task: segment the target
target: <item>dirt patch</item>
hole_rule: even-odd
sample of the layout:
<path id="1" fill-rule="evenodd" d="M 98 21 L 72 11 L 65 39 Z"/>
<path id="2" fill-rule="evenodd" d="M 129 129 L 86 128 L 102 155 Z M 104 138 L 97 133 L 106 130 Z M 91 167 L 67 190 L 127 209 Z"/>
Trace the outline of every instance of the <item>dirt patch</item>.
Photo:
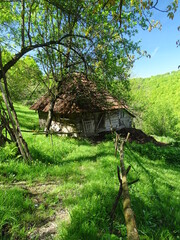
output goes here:
<path id="1" fill-rule="evenodd" d="M 54 237 L 57 233 L 57 228 L 59 223 L 63 221 L 69 221 L 69 213 L 66 208 L 65 210 L 62 205 L 62 201 L 59 201 L 59 203 L 52 207 L 55 211 L 55 213 L 50 217 L 41 223 L 40 226 L 36 227 L 34 231 L 28 235 L 29 239 L 36 239 L 43 240 L 45 239 L 50 240 L 48 239 L 53 239 Z M 50 194 L 51 194 L 60 183 L 48 182 L 43 184 L 39 183 L 37 184 L 28 188 L 29 192 L 32 194 L 32 198 L 34 202 L 37 207 L 42 203 L 43 203 L 43 193 Z"/>
<path id="2" fill-rule="evenodd" d="M 162 146 L 167 145 L 164 143 L 156 141 L 153 137 L 146 134 L 141 130 L 140 129 L 130 128 L 124 128 L 116 132 L 119 134 L 123 137 L 125 138 L 129 132 L 130 134 L 128 141 L 131 142 L 133 142 L 134 141 L 138 143 L 143 144 L 151 142 L 155 144 L 155 145 Z"/>
<path id="3" fill-rule="evenodd" d="M 49 216 L 42 220 L 39 219 L 39 221 L 34 227 L 33 231 L 29 232 L 27 238 L 28 239 L 41 239 L 45 240 L 54 239 L 54 238 L 57 233 L 57 228 L 59 223 L 63 221 L 68 221 L 69 223 L 70 216 L 69 218 L 69 213 L 66 208 L 65 210 L 62 204 L 62 200 L 60 199 L 54 204 L 50 206 L 46 203 L 46 196 L 48 196 L 53 195 L 55 190 L 60 184 L 60 182 L 55 182 L 51 181 L 44 183 L 39 183 L 28 184 L 24 181 L 18 181 L 20 182 L 16 182 L 8 184 L 0 184 L 0 188 L 6 189 L 9 188 L 18 187 L 23 189 L 27 191 L 27 195 L 31 198 L 34 203 L 34 205 L 37 210 L 35 214 L 39 217 L 39 209 L 38 211 L 39 206 L 43 204 L 45 208 L 43 211 L 48 211 L 48 208 L 50 208 L 54 211 L 53 215 Z"/>
<path id="4" fill-rule="evenodd" d="M 59 209 L 53 216 L 53 217 L 49 219 L 46 223 L 39 227 L 34 230 L 32 234 L 31 232 L 28 236 L 29 239 L 34 239 L 45 240 L 43 239 L 49 240 L 54 238 L 57 233 L 57 228 L 59 223 L 63 221 L 69 221 L 69 214 L 67 210 L 63 209 Z"/>
<path id="5" fill-rule="evenodd" d="M 150 142 L 151 142 L 158 146 L 164 146 L 168 144 L 160 142 L 159 142 L 154 139 L 153 137 L 146 134 L 141 130 L 140 129 L 130 128 L 124 128 L 115 132 L 121 135 L 121 137 L 126 138 L 127 134 L 130 133 L 129 139 L 128 140 L 129 142 L 133 142 L 134 141 L 138 143 L 143 144 Z M 92 143 L 98 143 L 106 139 L 108 135 L 108 134 L 112 134 L 112 132 L 101 132 L 98 136 L 94 136 L 89 138 Z"/>

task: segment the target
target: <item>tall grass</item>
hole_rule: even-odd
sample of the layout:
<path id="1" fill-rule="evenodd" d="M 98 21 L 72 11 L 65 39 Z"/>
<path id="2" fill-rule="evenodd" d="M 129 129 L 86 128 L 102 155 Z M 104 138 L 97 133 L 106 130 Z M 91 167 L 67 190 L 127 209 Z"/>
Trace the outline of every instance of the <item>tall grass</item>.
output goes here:
<path id="1" fill-rule="evenodd" d="M 57 208 L 62 207 L 68 209 L 70 216 L 70 221 L 60 221 L 58 230 L 57 239 L 68 240 L 86 239 L 90 240 L 103 239 L 126 239 L 126 230 L 123 215 L 121 202 L 120 201 L 116 213 L 114 224 L 113 234 L 109 234 L 110 220 L 110 212 L 118 191 L 118 181 L 116 169 L 120 159 L 114 157 L 114 148 L 112 140 L 108 140 L 96 145 L 86 140 L 75 139 L 54 136 L 47 138 L 41 135 L 34 135 L 31 133 L 24 133 L 24 136 L 28 143 L 33 160 L 31 164 L 27 164 L 15 154 L 15 146 L 8 145 L 3 149 L 0 150 L 0 179 L 1 183 L 0 188 L 0 228 L 2 232 L 6 232 L 7 236 L 14 238 L 26 239 L 28 232 L 37 226 Z M 176 239 L 180 238 L 180 233 L 179 229 L 180 223 L 179 193 L 180 177 L 180 149 L 179 145 L 174 146 L 158 147 L 152 144 L 140 145 L 134 143 L 132 144 L 127 144 L 125 150 L 125 158 L 126 166 L 131 165 L 132 167 L 128 177 L 129 182 L 139 177 L 140 181 L 130 187 L 130 194 L 132 203 L 132 207 L 135 213 L 139 232 L 141 239 Z M 18 181 L 23 181 L 34 186 L 39 183 L 43 184 L 50 182 L 58 183 L 51 193 L 43 193 L 41 207 L 36 208 L 31 195 L 28 191 L 14 186 Z M 29 129 L 38 128 L 38 119 L 36 114 L 30 112 L 27 108 L 20 106 L 16 106 L 19 112 L 21 124 L 24 128 Z"/>

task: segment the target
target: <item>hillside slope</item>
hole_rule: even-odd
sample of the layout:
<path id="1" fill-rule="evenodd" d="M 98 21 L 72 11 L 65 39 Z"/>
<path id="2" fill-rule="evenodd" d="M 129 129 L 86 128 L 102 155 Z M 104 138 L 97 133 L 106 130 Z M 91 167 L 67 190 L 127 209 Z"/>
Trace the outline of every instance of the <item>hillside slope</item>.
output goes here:
<path id="1" fill-rule="evenodd" d="M 140 127 L 148 133 L 153 134 L 177 137 L 180 133 L 180 71 L 154 76 L 150 78 L 144 79 L 140 78 L 130 80 L 131 86 L 132 105 L 137 112 L 138 117 L 136 121 L 136 127 Z"/>
<path id="2" fill-rule="evenodd" d="M 4 148 L 0 148 L 0 239 L 47 239 L 70 240 L 84 239 L 93 240 L 127 240 L 126 230 L 121 200 L 118 205 L 114 222 L 113 235 L 108 231 L 111 224 L 110 213 L 119 189 L 119 183 L 117 173 L 117 165 L 119 165 L 119 156 L 115 157 L 114 143 L 112 139 L 95 144 L 83 139 L 76 139 L 54 135 L 47 137 L 35 131 L 31 132 L 23 131 L 23 135 L 27 142 L 32 156 L 32 161 L 29 165 L 17 155 L 15 144 L 7 144 Z M 128 177 L 129 183 L 139 178 L 135 184 L 129 186 L 132 208 L 135 213 L 139 234 L 141 240 L 173 240 L 180 239 L 180 211 L 179 204 L 180 194 L 179 190 L 180 182 L 180 146 L 167 145 L 162 147 L 149 143 L 144 144 L 128 143 L 125 146 L 124 159 L 126 167 L 132 165 Z M 22 130 L 38 129 L 38 114 L 19 104 L 15 104 L 15 106 Z"/>

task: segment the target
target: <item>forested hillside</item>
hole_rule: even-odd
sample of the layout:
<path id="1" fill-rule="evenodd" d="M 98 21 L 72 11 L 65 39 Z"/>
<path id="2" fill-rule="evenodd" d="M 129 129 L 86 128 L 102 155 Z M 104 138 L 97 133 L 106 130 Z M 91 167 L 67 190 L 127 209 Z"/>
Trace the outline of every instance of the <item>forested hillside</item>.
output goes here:
<path id="1" fill-rule="evenodd" d="M 177 138 L 180 133 L 180 79 L 180 71 L 154 76 L 150 78 L 143 79 L 141 78 L 133 79 L 130 81 L 131 85 L 131 89 L 132 103 L 133 107 L 136 111 L 137 117 L 135 121 L 136 123 L 136 127 L 141 128 L 148 133 L 157 135 L 162 136 L 169 136 Z"/>

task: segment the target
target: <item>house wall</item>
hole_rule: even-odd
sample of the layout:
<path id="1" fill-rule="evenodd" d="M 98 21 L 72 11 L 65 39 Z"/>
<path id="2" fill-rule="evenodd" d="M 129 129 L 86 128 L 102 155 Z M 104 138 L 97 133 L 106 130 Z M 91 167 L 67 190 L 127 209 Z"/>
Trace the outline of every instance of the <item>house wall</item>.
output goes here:
<path id="1" fill-rule="evenodd" d="M 130 114 L 127 114 L 129 113 L 122 109 L 121 110 L 115 111 L 114 111 L 111 113 L 106 113 L 105 128 L 108 132 L 109 131 L 111 130 L 111 126 L 114 129 L 118 130 L 126 127 L 127 128 L 131 127 L 132 125 L 132 118 Z"/>
<path id="2" fill-rule="evenodd" d="M 55 114 L 51 125 L 51 129 L 55 131 L 60 131 L 66 133 L 73 133 L 74 136 L 88 136 L 97 135 L 101 132 L 111 131 L 112 126 L 113 130 L 117 130 L 121 129 L 125 127 L 131 127 L 132 122 L 132 118 L 130 114 L 126 111 L 122 109 L 119 110 L 116 110 L 104 113 L 102 112 L 97 113 L 93 113 L 75 114 L 68 117 L 70 118 L 63 118 L 59 114 Z M 39 119 L 40 127 L 43 128 L 45 127 L 47 117 L 47 113 L 39 112 Z"/>
<path id="3" fill-rule="evenodd" d="M 54 114 L 50 129 L 56 132 L 61 131 L 59 132 L 68 133 L 73 133 L 77 132 L 76 125 L 73 121 L 67 118 L 60 118 L 62 117 L 58 114 Z M 44 129 L 46 125 L 46 122 L 48 113 L 45 113 L 40 111 L 38 112 L 39 116 L 39 122 L 40 128 L 42 128 Z M 77 134 L 74 134 L 74 136 L 77 136 Z"/>

